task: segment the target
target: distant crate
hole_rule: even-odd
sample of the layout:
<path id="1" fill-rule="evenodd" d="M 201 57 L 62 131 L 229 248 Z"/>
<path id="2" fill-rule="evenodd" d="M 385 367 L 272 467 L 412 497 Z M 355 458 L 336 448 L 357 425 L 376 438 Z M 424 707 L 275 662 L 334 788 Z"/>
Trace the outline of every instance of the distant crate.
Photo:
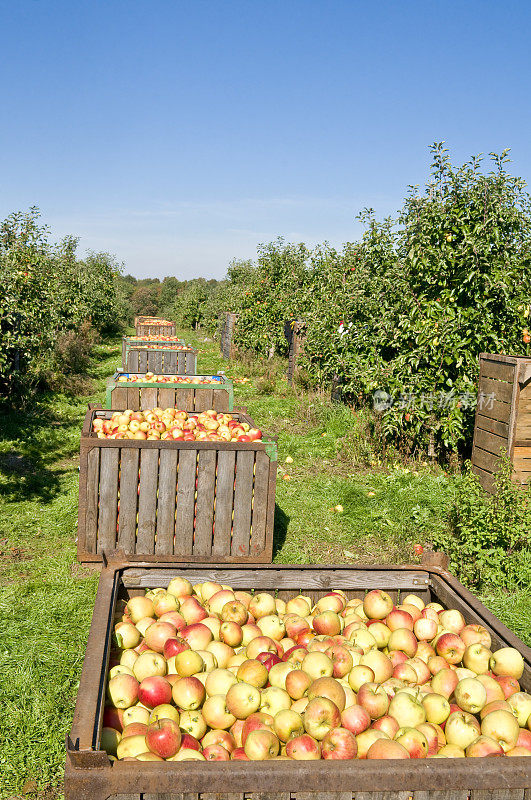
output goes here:
<path id="1" fill-rule="evenodd" d="M 234 405 L 233 383 L 225 375 L 199 375 L 167 376 L 163 382 L 152 379 L 146 380 L 144 373 L 133 374 L 118 372 L 107 382 L 106 397 L 106 408 L 111 409 L 130 409 L 134 411 L 158 407 L 165 408 L 178 408 L 183 410 L 200 412 L 211 409 L 232 412 Z"/>
<path id="2" fill-rule="evenodd" d="M 125 372 L 132 373 L 142 373 L 151 372 L 157 375 L 165 374 L 192 375 L 197 374 L 197 350 L 189 345 L 168 341 L 163 341 L 155 343 L 140 343 L 132 341 L 124 341 L 122 349 L 122 367 Z"/>
<path id="3" fill-rule="evenodd" d="M 174 336 L 176 332 L 176 323 L 162 318 L 144 316 L 140 316 L 135 318 L 135 331 L 137 335 L 161 335 Z"/>
<path id="4" fill-rule="evenodd" d="M 472 469 L 477 475 L 484 489 L 491 493 L 495 491 L 494 477 L 500 466 L 502 449 L 506 451 L 514 466 L 514 481 L 526 487 L 530 485 L 531 473 L 531 358 L 491 354 L 480 354 L 480 372 L 472 457 Z"/>
<path id="5" fill-rule="evenodd" d="M 127 357 L 127 350 L 133 347 L 141 347 L 145 349 L 176 349 L 181 345 L 185 345 L 184 339 L 178 337 L 158 336 L 138 336 L 124 336 L 122 339 L 122 365 L 125 365 Z"/>

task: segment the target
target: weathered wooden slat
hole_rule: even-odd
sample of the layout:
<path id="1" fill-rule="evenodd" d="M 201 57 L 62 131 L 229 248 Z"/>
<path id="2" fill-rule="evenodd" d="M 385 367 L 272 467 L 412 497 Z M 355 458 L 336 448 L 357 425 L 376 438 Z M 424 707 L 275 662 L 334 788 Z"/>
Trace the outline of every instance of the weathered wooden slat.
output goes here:
<path id="1" fill-rule="evenodd" d="M 479 448 L 474 446 L 472 456 L 473 464 L 485 470 L 485 471 L 493 473 L 498 471 L 501 461 L 499 456 L 495 456 Z"/>
<path id="2" fill-rule="evenodd" d="M 484 490 L 490 493 L 494 492 L 496 487 L 495 485 L 494 474 L 486 471 L 482 469 L 475 464 L 472 464 L 472 471 L 477 475 Z"/>
<path id="3" fill-rule="evenodd" d="M 213 390 L 212 408 L 219 412 L 229 411 L 229 394 L 228 390 L 223 388 L 215 387 Z"/>
<path id="4" fill-rule="evenodd" d="M 177 467 L 178 455 L 177 451 L 168 449 L 160 451 L 159 478 L 159 487 L 157 505 L 157 517 L 155 553 L 169 555 L 173 554 L 173 549 L 175 529 L 175 513 L 177 478 Z"/>
<path id="5" fill-rule="evenodd" d="M 139 371 L 139 351 L 128 349 L 126 347 L 126 359 L 123 364 L 123 368 L 129 372 L 138 373 Z"/>
<path id="6" fill-rule="evenodd" d="M 213 525 L 214 499 L 216 463 L 216 453 L 213 449 L 199 452 L 198 458 L 196 519 L 193 552 L 197 555 L 209 557 L 212 551 Z"/>
<path id="7" fill-rule="evenodd" d="M 162 374 L 163 366 L 163 354 L 162 350 L 154 350 L 154 374 L 158 375 Z"/>
<path id="8" fill-rule="evenodd" d="M 126 554 L 135 552 L 137 516 L 139 450 L 131 449 L 122 449 L 120 453 L 120 482 L 119 486 L 120 498 L 118 539 L 118 547 L 124 550 Z"/>
<path id="9" fill-rule="evenodd" d="M 513 384 L 510 384 L 488 378 L 481 376 L 479 383 L 479 393 L 483 392 L 486 396 L 493 394 L 496 400 L 510 404 L 513 396 Z"/>
<path id="10" fill-rule="evenodd" d="M 235 470 L 235 451 L 224 451 L 218 453 L 217 466 L 214 525 L 214 538 L 212 554 L 220 557 L 229 555 L 231 551 L 231 536 Z"/>
<path id="11" fill-rule="evenodd" d="M 141 409 L 144 410 L 152 409 L 157 407 L 157 395 L 158 393 L 156 388 L 143 388 L 140 390 L 141 394 Z"/>
<path id="12" fill-rule="evenodd" d="M 198 410 L 195 408 L 194 391 L 193 387 L 186 387 L 179 391 L 176 395 L 178 399 L 177 407 L 182 410 L 191 411 Z"/>
<path id="13" fill-rule="evenodd" d="M 157 405 L 163 409 L 175 407 L 175 394 L 176 390 L 173 388 L 163 388 L 161 387 L 158 391 L 158 400 Z"/>
<path id="14" fill-rule="evenodd" d="M 470 800 L 524 800 L 524 789 L 509 789 L 472 789 L 470 792 Z M 531 766 L 530 768 L 530 780 L 531 778 Z"/>
<path id="15" fill-rule="evenodd" d="M 501 381 L 511 384 L 514 382 L 515 376 L 515 368 L 516 364 L 509 364 L 496 360 L 487 358 L 483 358 L 481 362 L 481 377 L 489 378 L 494 380 Z"/>
<path id="16" fill-rule="evenodd" d="M 197 449 L 179 450 L 176 514 L 174 553 L 180 553 L 185 554 L 193 552 L 194 519 L 195 507 L 194 501 L 196 477 L 197 455 Z"/>
<path id="17" fill-rule="evenodd" d="M 186 364 L 185 359 L 185 353 L 181 351 L 180 350 L 177 354 L 177 359 L 178 363 L 177 368 L 177 373 L 180 374 L 184 374 L 185 372 L 185 368 Z"/>
<path id="18" fill-rule="evenodd" d="M 483 395 L 483 397 L 478 397 L 478 413 L 488 418 L 507 423 L 509 422 L 511 408 L 509 404 L 490 398 L 489 396 Z"/>
<path id="19" fill-rule="evenodd" d="M 509 431 L 509 427 L 507 423 L 491 419 L 479 413 L 476 418 L 476 430 L 480 430 L 492 433 L 505 438 L 507 440 Z"/>
<path id="20" fill-rule="evenodd" d="M 234 515 L 231 551 L 233 555 L 245 555 L 249 554 L 250 541 L 249 536 L 251 521 L 251 508 L 253 484 L 254 453 L 239 451 L 236 458 L 236 474 L 234 494 Z"/>
<path id="21" fill-rule="evenodd" d="M 86 550 L 90 553 L 97 553 L 98 522 L 99 485 L 100 451 L 97 447 L 87 453 L 86 501 L 85 518 L 85 544 Z M 80 509 L 80 513 L 83 513 L 83 509 Z"/>
<path id="22" fill-rule="evenodd" d="M 507 452 L 508 446 L 507 437 L 499 436 L 493 433 L 476 428 L 474 441 L 474 445 L 498 457 L 503 449 Z"/>
<path id="23" fill-rule="evenodd" d="M 213 389 L 209 386 L 197 386 L 195 389 L 195 410 L 200 411 L 209 410 L 213 408 Z"/>
<path id="24" fill-rule="evenodd" d="M 155 552 L 155 541 L 158 471 L 159 450 L 154 449 L 150 450 L 142 449 L 140 459 L 140 479 L 138 509 L 137 552 L 151 554 Z"/>
<path id="25" fill-rule="evenodd" d="M 144 350 L 138 350 L 138 372 L 144 373 L 148 371 L 149 367 L 148 366 L 148 352 Z"/>
<path id="26" fill-rule="evenodd" d="M 115 550 L 116 537 L 118 490 L 118 475 L 119 447 L 113 447 L 101 452 L 100 459 L 100 480 L 97 553 Z"/>
<path id="27" fill-rule="evenodd" d="M 127 409 L 138 410 L 140 409 L 140 390 L 136 388 L 127 388 Z"/>
<path id="28" fill-rule="evenodd" d="M 185 374 L 192 375 L 196 373 L 197 369 L 196 360 L 196 354 L 189 351 L 185 355 L 186 360 L 185 363 Z"/>
<path id="29" fill-rule="evenodd" d="M 111 408 L 119 410 L 124 410 L 130 408 L 127 403 L 128 397 L 127 387 L 115 387 L 111 393 Z"/>
<path id="30" fill-rule="evenodd" d="M 469 793 L 467 789 L 433 790 L 427 791 L 417 791 L 412 793 L 413 800 L 468 800 L 469 796 Z M 356 793 L 355 800 L 358 800 L 358 793 Z M 368 793 L 368 796 L 373 793 Z"/>
<path id="31" fill-rule="evenodd" d="M 252 524 L 250 548 L 250 554 L 254 553 L 259 554 L 263 552 L 266 540 L 266 523 L 269 482 L 270 460 L 266 453 L 257 452 L 255 463 L 254 488 L 252 504 Z"/>

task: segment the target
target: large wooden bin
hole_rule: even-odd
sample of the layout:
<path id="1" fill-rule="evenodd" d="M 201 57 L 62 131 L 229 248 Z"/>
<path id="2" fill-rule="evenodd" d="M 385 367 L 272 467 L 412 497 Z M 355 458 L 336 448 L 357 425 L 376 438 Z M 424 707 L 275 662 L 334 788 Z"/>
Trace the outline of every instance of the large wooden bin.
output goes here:
<path id="1" fill-rule="evenodd" d="M 91 432 L 94 417 L 111 418 L 112 411 L 93 406 L 87 411 L 81 437 L 78 530 L 78 558 L 82 563 L 101 562 L 105 554 L 121 548 L 130 560 L 189 562 L 193 561 L 268 562 L 272 557 L 277 461 L 276 441 L 244 442 L 102 439 Z M 235 418 L 256 427 L 251 417 L 241 411 L 232 413 Z"/>
<path id="2" fill-rule="evenodd" d="M 156 345 L 142 344 L 125 344 L 125 355 L 122 359 L 122 367 L 124 371 L 131 373 L 142 373 L 151 372 L 155 374 L 166 374 L 193 375 L 197 374 L 197 357 L 198 351 L 190 346 L 177 344 L 169 346 L 164 343 L 157 343 Z"/>
<path id="3" fill-rule="evenodd" d="M 514 466 L 514 480 L 526 487 L 530 485 L 531 471 L 531 359 L 493 354 L 480 354 L 480 370 L 472 458 L 472 468 L 486 491 L 491 492 L 495 490 L 494 477 L 500 466 L 500 457 L 502 449 L 506 451 Z"/>
<path id="4" fill-rule="evenodd" d="M 172 380 L 160 382 L 146 380 L 143 372 L 132 376 L 128 373 L 117 372 L 107 383 L 106 392 L 106 409 L 130 409 L 134 411 L 159 407 L 164 408 L 175 408 L 199 412 L 211 409 L 232 412 L 234 407 L 233 383 L 224 375 L 166 376 Z M 135 382 L 127 381 L 129 377 L 135 377 Z M 204 378 L 212 382 L 200 383 Z"/>
<path id="5" fill-rule="evenodd" d="M 176 332 L 176 323 L 160 318 L 154 317 L 140 316 L 135 318 L 135 330 L 137 335 L 161 335 L 174 336 Z"/>
<path id="6" fill-rule="evenodd" d="M 162 337 L 142 336 L 127 336 L 122 338 L 122 365 L 126 364 L 128 350 L 132 347 L 142 347 L 146 349 L 177 349 L 178 346 L 185 345 L 184 340 L 176 336 L 170 337 L 166 336 Z"/>
<path id="7" fill-rule="evenodd" d="M 511 646 L 518 648 L 527 662 L 520 682 L 523 689 L 531 691 L 531 651 L 450 574 L 440 567 L 420 565 L 351 567 L 344 565 L 326 567 L 283 565 L 256 566 L 251 568 L 223 565 L 180 566 L 119 563 L 114 561 L 102 572 L 86 652 L 72 727 L 66 743 L 65 800 L 253 800 L 446 800 L 529 800 L 531 781 L 531 759 L 523 757 L 505 758 L 470 758 L 406 760 L 170 762 L 162 763 L 111 761 L 99 746 L 114 618 L 129 597 L 151 587 L 166 586 L 174 575 L 184 575 L 193 583 L 214 580 L 240 590 L 277 591 L 279 597 L 286 599 L 301 591 L 316 600 L 334 588 L 342 588 L 350 597 L 363 597 L 367 590 L 378 588 L 388 591 L 396 601 L 400 593 L 414 592 L 427 601 L 436 600 L 460 610 L 468 623 L 480 623 L 490 630 L 494 647 Z"/>

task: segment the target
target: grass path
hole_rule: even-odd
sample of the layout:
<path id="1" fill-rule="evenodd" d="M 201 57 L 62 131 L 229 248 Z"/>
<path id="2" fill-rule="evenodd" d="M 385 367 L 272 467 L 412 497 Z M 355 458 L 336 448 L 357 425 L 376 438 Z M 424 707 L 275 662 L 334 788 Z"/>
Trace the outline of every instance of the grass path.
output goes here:
<path id="1" fill-rule="evenodd" d="M 105 380 L 122 360 L 119 341 L 103 343 L 96 349 L 93 374 L 96 392 L 92 397 L 74 398 L 55 394 L 43 395 L 29 412 L 4 416 L 0 423 L 0 775 L 0 798 L 38 797 L 50 799 L 60 796 L 65 735 L 69 729 L 98 578 L 88 574 L 76 563 L 75 548 L 77 508 L 79 433 L 88 401 L 103 401 Z M 249 383 L 235 385 L 236 404 L 246 406 L 260 428 L 278 435 L 279 462 L 274 560 L 279 563 L 392 562 L 413 560 L 413 544 L 430 540 L 432 531 L 446 527 L 446 515 L 454 497 L 453 478 L 425 465 L 380 465 L 371 447 L 367 418 L 361 413 L 354 416 L 348 408 L 292 391 L 282 375 L 283 366 L 249 362 L 226 365 L 219 356 L 217 344 L 187 331 L 184 336 L 200 347 L 199 372 L 226 370 L 236 379 L 251 375 Z M 503 595 L 487 599 L 492 608 L 520 634 L 530 640 L 531 594 L 523 592 L 509 603 Z M 341 514 L 332 509 L 339 504 L 344 508 Z"/>

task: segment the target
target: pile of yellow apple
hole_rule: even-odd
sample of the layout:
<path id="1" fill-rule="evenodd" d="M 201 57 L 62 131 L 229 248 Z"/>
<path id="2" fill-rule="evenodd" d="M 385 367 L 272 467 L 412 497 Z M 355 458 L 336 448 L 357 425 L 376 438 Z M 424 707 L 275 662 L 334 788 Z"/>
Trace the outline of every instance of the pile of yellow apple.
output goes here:
<path id="1" fill-rule="evenodd" d="M 219 384 L 222 379 L 218 376 L 201 376 L 171 375 L 158 375 L 151 372 L 146 373 L 128 374 L 120 374 L 117 378 L 117 382 L 122 383 L 133 383 L 142 382 L 182 384 L 202 385 L 211 384 Z"/>
<path id="2" fill-rule="evenodd" d="M 253 442 L 262 440 L 262 430 L 250 427 L 249 423 L 237 421 L 232 414 L 209 410 L 195 414 L 173 408 L 156 408 L 139 411 L 126 410 L 113 412 L 109 420 L 96 414 L 92 424 L 93 431 L 99 438 L 114 439 L 163 440 L 184 441 Z"/>
<path id="3" fill-rule="evenodd" d="M 525 664 L 519 651 L 507 646 L 492 652 L 490 633 L 480 624 L 467 624 L 459 610 L 446 610 L 436 602 L 425 603 L 416 595 L 407 595 L 398 607 L 384 590 L 371 590 L 364 599 L 348 599 L 341 590 L 332 591 L 313 605 L 309 597 L 298 595 L 286 602 L 262 591 L 252 594 L 210 581 L 193 586 L 185 577 L 173 577 L 167 589 L 156 588 L 131 598 L 115 626 L 115 643 L 108 680 L 101 745 L 111 758 L 142 761 L 311 759 L 401 759 L 531 755 L 531 695 L 521 690 L 519 683 Z"/>

